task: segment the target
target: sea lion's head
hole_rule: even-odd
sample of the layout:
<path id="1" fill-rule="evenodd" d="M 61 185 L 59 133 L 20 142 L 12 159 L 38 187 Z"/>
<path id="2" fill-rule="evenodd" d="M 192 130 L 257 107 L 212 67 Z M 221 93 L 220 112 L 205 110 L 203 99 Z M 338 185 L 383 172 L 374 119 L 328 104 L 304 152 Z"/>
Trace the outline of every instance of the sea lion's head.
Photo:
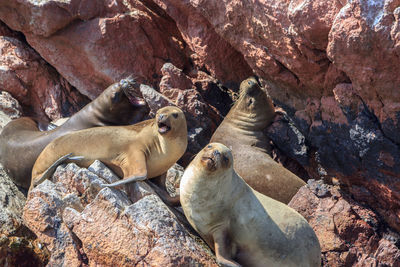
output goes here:
<path id="1" fill-rule="evenodd" d="M 226 170 L 231 168 L 233 163 L 233 157 L 230 149 L 224 145 L 220 143 L 211 143 L 207 145 L 198 153 L 198 157 L 203 168 L 208 172 L 213 173 Z"/>
<path id="2" fill-rule="evenodd" d="M 251 77 L 241 82 L 240 87 L 240 94 L 239 98 L 236 103 L 237 108 L 238 108 L 249 113 L 258 113 L 263 111 L 269 106 L 271 101 L 266 92 L 262 89 L 260 84 L 255 77 Z"/>
<path id="3" fill-rule="evenodd" d="M 241 82 L 240 87 L 240 96 L 226 117 L 230 119 L 236 126 L 249 130 L 262 130 L 272 122 L 275 116 L 275 109 L 271 99 L 268 95 L 266 91 L 262 89 L 260 84 L 255 77 L 251 77 Z"/>
<path id="4" fill-rule="evenodd" d="M 162 108 L 157 111 L 155 118 L 158 131 L 162 136 L 177 136 L 182 134 L 187 135 L 187 130 L 186 119 L 184 114 L 182 110 L 177 107 L 172 106 L 168 106 Z"/>
<path id="5" fill-rule="evenodd" d="M 94 109 L 99 111 L 102 114 L 104 122 L 109 125 L 127 125 L 135 123 L 142 120 L 145 115 L 150 111 L 144 99 L 140 96 L 139 86 L 133 77 L 128 77 L 111 85 L 99 96 Z"/>

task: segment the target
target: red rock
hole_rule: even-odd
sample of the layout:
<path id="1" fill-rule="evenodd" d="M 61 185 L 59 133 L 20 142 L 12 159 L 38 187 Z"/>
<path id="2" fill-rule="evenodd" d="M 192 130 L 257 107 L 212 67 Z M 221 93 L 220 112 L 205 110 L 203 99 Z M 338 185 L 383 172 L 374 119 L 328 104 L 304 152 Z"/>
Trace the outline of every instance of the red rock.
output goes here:
<path id="1" fill-rule="evenodd" d="M 399 3 L 395 1 L 388 0 L 384 1 L 352 1 L 346 4 L 334 21 L 329 36 L 329 44 L 327 48 L 328 55 L 335 65 L 340 69 L 346 73 L 351 80 L 356 92 L 375 113 L 381 123 L 390 118 L 396 120 L 394 117 L 396 113 L 400 111 L 400 92 L 396 90 L 394 85 L 400 83 L 400 77 L 396 69 L 400 62 L 399 55 L 400 40 L 398 38 L 400 32 L 399 23 Z"/>
<path id="2" fill-rule="evenodd" d="M 326 73 L 329 68 L 329 62 L 323 51 L 312 51 L 305 53 L 295 42 L 291 31 L 295 29 L 288 17 L 289 7 L 289 1 L 261 1 L 248 4 L 239 0 L 234 1 L 186 1 L 185 6 L 191 5 L 191 9 L 200 12 L 214 28 L 214 30 L 242 54 L 249 65 L 258 75 L 264 78 L 273 80 L 278 83 L 280 87 L 290 88 L 299 94 L 306 93 L 316 96 L 319 92 L 315 88 L 320 88 L 324 82 Z M 323 11 L 325 16 L 323 20 L 326 29 L 334 16 L 334 12 L 329 4 L 322 5 L 317 11 Z M 307 25 L 312 25 L 314 17 L 319 17 L 319 13 L 308 15 Z M 175 8 L 177 4 L 173 1 L 163 1 L 164 5 Z M 284 95 L 271 91 L 272 95 L 283 100 Z M 319 32 L 317 28 L 320 23 L 316 22 L 314 29 Z M 187 12 L 183 14 L 191 14 L 195 11 Z M 325 30 L 327 39 L 328 30 Z"/>
<path id="3" fill-rule="evenodd" d="M 8 92 L 20 102 L 24 107 L 30 107 L 25 109 L 25 114 L 30 114 L 44 121 L 51 119 L 51 120 L 70 115 L 81 107 L 87 101 L 61 77 L 57 73 L 57 72 L 41 59 L 39 55 L 27 45 L 15 37 L 0 36 L 0 89 Z M 2 32 L 10 31 L 3 25 L 0 25 L 0 28 L 6 29 Z"/>
<path id="4" fill-rule="evenodd" d="M 159 81 L 161 67 L 165 62 L 169 61 L 182 68 L 186 62 L 180 36 L 173 21 L 167 18 L 160 9 L 155 6 L 145 6 L 141 1 L 126 1 L 100 2 L 83 1 L 61 2 L 48 0 L 38 3 L 30 1 L 1 1 L 0 6 L 0 18 L 12 28 L 22 31 L 25 35 L 30 45 L 65 78 L 82 93 L 93 99 L 107 86 L 113 82 L 132 74 L 140 81 L 156 85 Z"/>
<path id="5" fill-rule="evenodd" d="M 347 194 L 343 192 L 336 186 L 329 186 L 320 181 L 309 180 L 307 185 L 303 186 L 288 205 L 293 208 L 305 217 L 316 233 L 321 245 L 322 257 L 324 266 L 366 266 L 371 264 L 374 266 L 398 266 L 400 263 L 400 249 L 397 244 L 400 240 L 400 236 L 389 229 L 385 225 L 374 212 L 356 202 Z"/>
<path id="6" fill-rule="evenodd" d="M 292 24 L 290 30 L 294 31 L 293 35 L 297 37 L 296 42 L 299 37 L 299 47 L 303 46 L 311 52 L 308 56 L 312 56 L 312 50 L 317 49 L 323 51 L 325 50 L 328 44 L 328 36 L 334 20 L 337 14 L 343 6 L 343 3 L 339 1 L 318 1 L 298 0 L 290 1 L 288 9 L 289 20 L 290 20 Z"/>
<path id="7" fill-rule="evenodd" d="M 231 44 L 218 34 L 210 23 L 201 13 L 199 9 L 193 8 L 191 1 L 161 0 L 153 1 L 158 4 L 177 24 L 178 29 L 182 33 L 182 37 L 193 53 L 191 57 L 198 69 L 206 68 L 213 76 L 221 80 L 224 84 L 229 85 L 238 84 L 242 80 L 251 75 L 252 71 L 244 59 L 243 55 L 233 48 Z"/>

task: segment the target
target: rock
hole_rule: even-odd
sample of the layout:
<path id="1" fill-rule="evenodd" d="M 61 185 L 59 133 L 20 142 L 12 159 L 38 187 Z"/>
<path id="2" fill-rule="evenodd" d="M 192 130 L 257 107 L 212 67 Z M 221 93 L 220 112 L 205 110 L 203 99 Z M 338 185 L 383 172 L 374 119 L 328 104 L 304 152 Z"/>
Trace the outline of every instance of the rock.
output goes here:
<path id="1" fill-rule="evenodd" d="M 322 257 L 324 266 L 398 266 L 400 263 L 400 236 L 392 231 L 371 209 L 356 202 L 352 198 L 337 187 L 325 184 L 321 181 L 309 180 L 307 185 L 303 186 L 288 205 L 293 208 L 305 217 L 316 233 L 321 245 Z"/>
<path id="2" fill-rule="evenodd" d="M 168 193 L 173 197 L 180 195 L 179 188 L 181 179 L 183 175 L 184 169 L 183 167 L 178 164 L 175 164 L 167 171 L 166 176 L 166 180 L 165 182 Z"/>
<path id="3" fill-rule="evenodd" d="M 218 125 L 222 119 L 220 112 L 214 107 L 207 104 L 193 82 L 199 80 L 196 78 L 192 78 L 183 73 L 183 71 L 170 63 L 166 63 L 161 70 L 163 74 L 160 84 L 160 92 L 146 85 L 141 84 L 140 90 L 144 99 L 151 109 L 150 116 L 153 116 L 159 108 L 170 105 L 176 106 L 180 108 L 184 111 L 187 122 L 188 130 L 188 149 L 181 161 L 185 165 L 190 162 L 190 158 L 205 146 Z"/>
<path id="4" fill-rule="evenodd" d="M 12 97 L 8 92 L 4 91 L 0 91 L 0 110 L 6 115 L 10 117 L 10 119 L 15 119 L 21 117 L 22 113 L 22 109 L 20 105 L 17 100 Z"/>
<path id="5" fill-rule="evenodd" d="M 100 183 L 115 181 L 115 175 L 100 162 L 96 162 L 87 169 L 80 168 L 73 164 L 59 166 L 53 176 L 52 181 L 46 180 L 29 193 L 23 216 L 28 225 L 38 236 L 39 240 L 47 246 L 51 253 L 49 265 L 60 266 L 132 266 L 137 264 L 155 266 L 217 266 L 213 255 L 204 243 L 185 228 L 172 211 L 167 207 L 147 184 L 143 182 L 135 183 L 130 186 L 134 196 L 130 199 L 125 192 L 117 189 L 101 188 Z"/>
<path id="6" fill-rule="evenodd" d="M 175 104 L 169 99 L 165 96 L 160 93 L 153 88 L 147 85 L 141 84 L 140 86 L 140 90 L 143 97 L 147 104 L 150 108 L 150 116 L 154 117 L 158 109 L 159 109 L 166 106 L 174 106 Z"/>
<path id="7" fill-rule="evenodd" d="M 193 8 L 191 1 L 181 1 L 158 0 L 153 1 L 160 6 L 175 21 L 180 32 L 185 42 L 194 53 L 190 55 L 198 69 L 206 69 L 215 77 L 221 80 L 223 84 L 229 87 L 234 87 L 238 88 L 239 83 L 252 74 L 252 71 L 246 62 L 242 54 L 237 51 L 234 47 L 216 32 L 213 26 L 201 13 L 199 9 Z"/>
<path id="8" fill-rule="evenodd" d="M 5 125 L 13 119 L 19 118 L 22 114 L 22 109 L 18 101 L 9 94 L 8 92 L 4 91 L 0 91 L 0 132 Z"/>
<path id="9" fill-rule="evenodd" d="M 163 66 L 162 70 L 163 76 L 160 83 L 160 92 L 168 97 L 173 103 L 184 111 L 188 127 L 188 148 L 183 160 L 183 164 L 185 165 L 189 163 L 191 157 L 203 148 L 208 142 L 219 123 L 222 121 L 222 117 L 218 111 L 207 104 L 204 100 L 200 92 L 196 88 L 191 79 L 175 66 L 167 63 Z"/>
<path id="10" fill-rule="evenodd" d="M 25 226 L 22 217 L 22 212 L 26 199 L 24 195 L 15 185 L 4 169 L 2 165 L 0 165 L 0 266 L 44 266 L 49 258 L 48 252 L 45 248 L 41 248 L 41 244 L 36 240 L 36 236 Z"/>
<path id="11" fill-rule="evenodd" d="M 20 39 L 17 34 L 13 35 L 4 25 L 0 24 L 0 28 L 5 29 L 0 31 L 7 35 L 0 36 L 0 90 L 7 91 L 25 107 L 25 114 L 29 114 L 34 116 L 41 120 L 46 121 L 70 115 L 86 104 L 86 99 L 83 97 L 73 88 L 51 67 L 33 50 Z"/>
<path id="12" fill-rule="evenodd" d="M 400 23 L 400 9 L 399 2 L 394 0 L 376 1 L 349 1 L 343 8 L 333 23 L 329 36 L 329 44 L 327 48 L 328 55 L 334 64 L 346 73 L 352 82 L 355 92 L 374 113 L 381 125 L 384 133 L 398 143 L 400 142 L 398 119 L 400 95 L 395 85 L 400 83 L 400 78 L 396 69 L 400 61 Z"/>
<path id="13" fill-rule="evenodd" d="M 7 0 L 0 3 L 0 19 L 13 29 L 24 33 L 29 44 L 48 62 L 72 85 L 91 99 L 96 98 L 107 85 L 133 74 L 138 81 L 149 83 L 154 86 L 159 83 L 160 74 L 159 70 L 165 62 L 171 62 L 182 68 L 187 62 L 183 46 L 183 42 L 174 22 L 158 7 L 150 4 L 146 5 L 139 1 L 128 1 L 119 0 L 110 2 L 96 1 L 62 1 L 47 0 L 38 2 L 25 0 L 17 2 Z"/>

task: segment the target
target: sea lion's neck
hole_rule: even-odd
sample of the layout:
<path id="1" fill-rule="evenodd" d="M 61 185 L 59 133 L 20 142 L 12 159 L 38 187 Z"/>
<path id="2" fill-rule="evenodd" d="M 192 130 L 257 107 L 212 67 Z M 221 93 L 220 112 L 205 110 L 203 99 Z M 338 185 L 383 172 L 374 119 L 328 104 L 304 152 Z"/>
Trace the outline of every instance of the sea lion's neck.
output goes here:
<path id="1" fill-rule="evenodd" d="M 270 124 L 269 116 L 266 114 L 259 112 L 258 113 L 260 114 L 254 113 L 249 113 L 245 111 L 242 111 L 238 109 L 233 109 L 232 111 L 228 113 L 227 117 L 227 121 L 228 121 L 235 126 L 235 127 L 244 131 L 250 131 L 252 132 L 257 131 L 261 131 Z"/>
<path id="2" fill-rule="evenodd" d="M 213 178 L 214 174 L 209 175 L 204 172 L 201 167 L 199 168 L 192 162 L 187 168 L 181 181 L 181 192 L 180 190 L 181 197 L 191 202 L 195 201 L 199 207 L 206 207 L 211 199 L 213 203 L 224 202 L 226 197 L 231 195 L 230 188 L 231 188 L 233 173 L 233 169 L 228 170 L 216 175 L 221 175 L 217 178 Z M 214 188 L 217 190 L 210 190 L 210 188 Z M 204 202 L 204 205 L 200 204 Z M 224 191 L 229 190 L 226 192 Z"/>

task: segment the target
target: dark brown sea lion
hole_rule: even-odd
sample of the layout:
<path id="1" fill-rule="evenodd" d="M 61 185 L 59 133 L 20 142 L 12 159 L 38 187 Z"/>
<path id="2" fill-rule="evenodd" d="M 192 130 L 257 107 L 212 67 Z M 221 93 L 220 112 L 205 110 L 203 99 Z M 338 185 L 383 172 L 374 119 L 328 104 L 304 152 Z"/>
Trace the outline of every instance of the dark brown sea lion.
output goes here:
<path id="1" fill-rule="evenodd" d="M 184 213 L 190 223 L 216 253 L 217 261 L 223 266 L 258 266 L 263 267 L 267 266 L 274 267 L 288 266 L 299 267 L 317 267 L 321 265 L 320 257 L 321 253 L 319 242 L 312 228 L 302 216 L 293 209 L 282 203 L 257 192 L 248 186 L 244 180 L 233 170 L 234 161 L 231 151 L 224 145 L 217 143 L 212 143 L 204 147 L 186 169 L 180 182 L 180 199 Z"/>
<path id="2" fill-rule="evenodd" d="M 34 164 L 32 172 L 32 181 L 30 190 L 51 176 L 57 166 L 62 162 L 68 162 L 71 154 L 83 157 L 77 164 L 82 167 L 88 167 L 96 159 L 101 161 L 109 167 L 118 175 L 124 179 L 112 184 L 103 185 L 111 187 L 158 176 L 166 172 L 185 152 L 187 145 L 187 127 L 184 113 L 178 107 L 168 106 L 158 110 L 155 118 L 128 126 L 109 126 L 92 128 L 73 132 L 53 140 L 41 153 Z"/>
<path id="3" fill-rule="evenodd" d="M 5 126 L 0 136 L 0 161 L 8 172 L 16 184 L 26 189 L 30 186 L 32 168 L 40 152 L 54 139 L 74 131 L 93 127 L 109 125 L 125 125 L 134 123 L 140 121 L 148 112 L 148 108 L 143 100 L 133 94 L 135 81 L 131 78 L 127 78 L 111 85 L 94 100 L 60 126 L 51 131 L 40 131 L 36 122 L 32 118 L 24 117 L 12 121 Z"/>
<path id="4" fill-rule="evenodd" d="M 261 87 L 256 79 L 252 77 L 243 81 L 240 86 L 240 96 L 223 121 L 213 135 L 210 142 L 218 142 L 224 144 L 232 150 L 234 160 L 234 169 L 253 189 L 272 198 L 287 204 L 305 182 L 288 170 L 273 160 L 269 155 L 270 150 L 268 137 L 264 135 L 263 130 L 273 121 L 275 114 L 274 106 L 271 99 Z"/>

